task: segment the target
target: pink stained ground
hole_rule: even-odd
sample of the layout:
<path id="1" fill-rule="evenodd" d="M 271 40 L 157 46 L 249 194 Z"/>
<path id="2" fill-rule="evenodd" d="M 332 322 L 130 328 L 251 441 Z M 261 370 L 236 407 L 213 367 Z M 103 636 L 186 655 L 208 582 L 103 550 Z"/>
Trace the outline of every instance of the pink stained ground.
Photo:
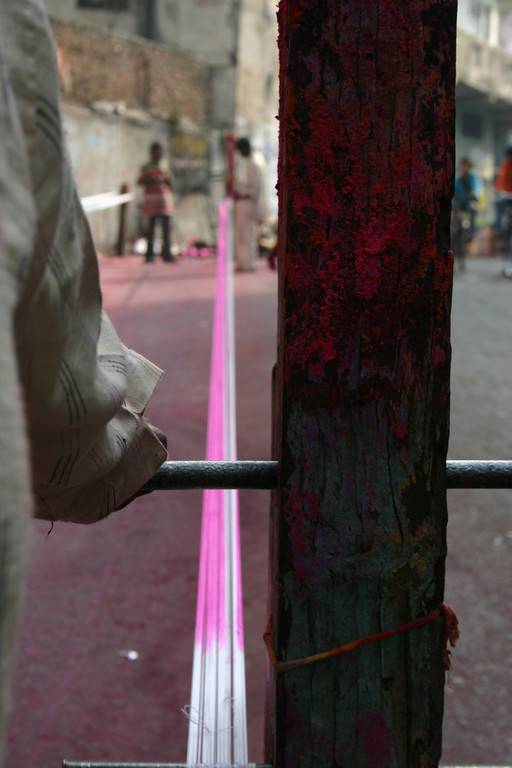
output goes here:
<path id="1" fill-rule="evenodd" d="M 202 502 L 202 491 L 153 492 L 95 527 L 57 525 L 49 537 L 47 524 L 35 521 L 24 619 L 13 689 L 13 706 L 5 768 L 59 768 L 61 760 L 90 760 L 176 762 L 185 760 L 188 724 L 181 710 L 190 698 Z M 171 459 L 204 459 L 215 273 L 215 260 L 183 260 L 176 264 L 142 264 L 139 257 L 103 258 L 99 261 L 105 306 L 124 341 L 167 371 L 145 415 L 167 433 Z M 235 276 L 239 459 L 270 459 L 271 370 L 275 361 L 277 278 L 261 260 L 256 273 Z M 269 491 L 241 491 L 240 501 L 250 760 L 263 760 L 265 656 L 262 638 L 267 616 L 267 568 Z M 138 659 L 127 658 L 129 650 L 138 652 Z"/>
<path id="2" fill-rule="evenodd" d="M 187 722 L 179 709 L 189 701 L 192 661 L 202 496 L 200 491 L 156 492 L 95 527 L 57 526 L 48 538 L 46 524 L 35 522 L 25 615 L 13 688 L 13 706 L 5 768 L 60 768 L 60 759 L 175 762 L 186 759 Z M 511 709 L 512 689 L 510 575 L 512 548 L 512 498 L 510 490 L 450 490 L 446 602 L 458 613 L 462 635 L 453 652 L 453 670 L 445 694 L 444 765 L 512 765 Z M 101 276 L 106 306 L 123 339 L 168 371 L 146 414 L 168 433 L 171 459 L 204 458 L 215 269 L 214 260 L 145 265 L 137 258 L 101 259 Z M 501 277 L 499 259 L 469 259 L 466 273 L 455 276 L 452 324 L 453 353 L 450 458 L 500 458 L 512 456 L 510 334 L 512 316 L 511 281 Z M 270 458 L 270 379 L 276 353 L 276 274 L 259 261 L 257 273 L 235 275 L 239 453 L 240 459 Z M 267 621 L 267 547 L 269 492 L 241 491 L 241 526 L 249 727 L 249 758 L 255 761 L 262 759 L 265 658 L 261 637 Z M 130 649 L 140 653 L 136 661 L 125 657 Z"/>

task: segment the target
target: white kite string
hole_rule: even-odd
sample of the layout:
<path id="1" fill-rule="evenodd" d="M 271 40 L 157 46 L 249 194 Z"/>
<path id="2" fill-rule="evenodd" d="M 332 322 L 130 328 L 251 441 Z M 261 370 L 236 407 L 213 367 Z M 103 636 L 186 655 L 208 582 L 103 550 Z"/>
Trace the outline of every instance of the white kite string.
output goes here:
<path id="1" fill-rule="evenodd" d="M 246 703 L 238 497 L 238 490 L 204 490 L 203 509 L 191 698 L 190 706 L 183 709 L 189 719 L 187 766 L 248 766 Z M 235 370 L 234 308 L 233 297 L 233 205 L 230 199 L 220 205 L 216 293 L 214 315 L 206 455 L 206 461 L 236 461 Z"/>

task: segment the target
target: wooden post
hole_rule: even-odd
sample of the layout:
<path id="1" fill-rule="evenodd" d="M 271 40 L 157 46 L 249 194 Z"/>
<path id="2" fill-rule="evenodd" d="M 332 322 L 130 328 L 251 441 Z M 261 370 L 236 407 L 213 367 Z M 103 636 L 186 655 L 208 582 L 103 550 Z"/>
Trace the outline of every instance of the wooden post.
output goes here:
<path id="1" fill-rule="evenodd" d="M 116 247 L 117 255 L 123 255 L 125 251 L 128 227 L 128 222 L 129 202 L 123 202 L 119 208 L 119 218 L 118 237 Z M 120 194 L 125 194 L 129 192 L 129 185 L 126 183 L 122 183 L 120 190 Z"/>
<path id="2" fill-rule="evenodd" d="M 279 14 L 281 71 L 279 200 L 280 324 L 276 387 L 274 451 L 280 465 L 279 487 L 274 499 L 271 551 L 272 642 L 277 660 L 290 660 L 325 651 L 354 640 L 397 627 L 430 612 L 443 601 L 446 515 L 445 469 L 448 431 L 452 255 L 449 249 L 449 221 L 453 179 L 454 83 L 456 1 L 446 0 L 281 0 Z M 440 757 L 444 675 L 441 653 L 442 618 L 429 625 L 318 664 L 273 675 L 269 689 L 269 727 L 267 759 L 274 767 L 407 768 L 436 766 Z"/>

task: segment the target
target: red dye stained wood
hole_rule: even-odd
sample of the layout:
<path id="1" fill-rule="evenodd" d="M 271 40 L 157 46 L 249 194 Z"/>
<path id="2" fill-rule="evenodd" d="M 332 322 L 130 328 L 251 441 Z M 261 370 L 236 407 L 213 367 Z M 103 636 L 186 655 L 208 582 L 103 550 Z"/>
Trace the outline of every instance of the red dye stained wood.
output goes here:
<path id="1" fill-rule="evenodd" d="M 398 627 L 435 609 L 443 600 L 446 536 L 445 472 L 448 431 L 452 257 L 449 247 L 449 220 L 453 178 L 454 79 L 456 0 L 280 0 L 281 75 L 279 200 L 280 324 L 276 388 L 274 450 L 280 465 L 279 488 L 274 499 L 272 544 L 272 640 L 277 660 L 290 660 L 319 653 L 363 637 Z M 442 621 L 320 663 L 272 676 L 269 699 L 268 761 L 275 766 L 370 768 L 437 766 L 440 757 L 444 678 L 441 650 Z"/>

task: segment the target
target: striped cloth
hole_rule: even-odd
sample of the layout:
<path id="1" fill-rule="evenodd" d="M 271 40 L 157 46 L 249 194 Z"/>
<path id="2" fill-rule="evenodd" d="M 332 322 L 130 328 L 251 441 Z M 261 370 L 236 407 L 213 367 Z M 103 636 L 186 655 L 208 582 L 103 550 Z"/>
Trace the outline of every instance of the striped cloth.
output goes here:
<path id="1" fill-rule="evenodd" d="M 7 682 L 14 639 L 31 513 L 49 520 L 93 522 L 103 518 L 128 499 L 152 476 L 167 456 L 153 428 L 142 415 L 162 371 L 122 345 L 101 306 L 97 258 L 86 219 L 78 199 L 64 142 L 59 110 L 57 65 L 48 22 L 41 0 L 0 0 L 0 401 L 0 764 L 7 703 Z"/>

